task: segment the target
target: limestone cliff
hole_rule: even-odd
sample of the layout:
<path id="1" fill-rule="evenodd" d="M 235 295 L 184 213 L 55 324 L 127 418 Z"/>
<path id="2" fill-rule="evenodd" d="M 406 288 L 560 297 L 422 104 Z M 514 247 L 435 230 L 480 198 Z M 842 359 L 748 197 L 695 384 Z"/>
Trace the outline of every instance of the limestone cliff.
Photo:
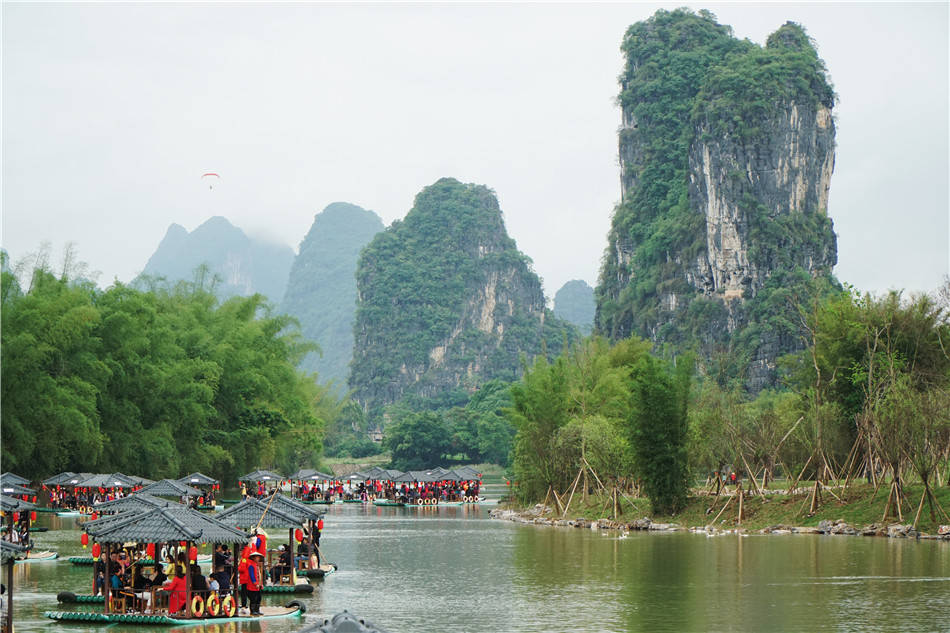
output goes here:
<path id="1" fill-rule="evenodd" d="M 737 39 L 709 13 L 661 12 L 629 29 L 623 42 L 628 64 L 621 80 L 622 127 L 620 133 L 622 203 L 616 208 L 598 290 L 597 328 L 616 339 L 636 333 L 677 349 L 697 349 L 707 369 L 727 363 L 725 379 L 740 378 L 754 391 L 774 382 L 775 358 L 799 345 L 787 294 L 792 289 L 799 299 L 808 295 L 816 277 L 834 283 L 829 273 L 836 262 L 836 241 L 826 209 L 834 160 L 833 92 L 813 45 L 801 27 L 789 22 L 769 37 L 765 48 Z"/>
<path id="2" fill-rule="evenodd" d="M 172 224 L 161 242 L 144 267 L 142 275 L 164 278 L 171 282 L 181 280 L 192 281 L 199 266 L 206 265 L 210 273 L 217 277 L 216 294 L 223 298 L 261 293 L 274 303 L 279 302 L 283 296 L 288 274 L 294 255 L 291 247 L 250 237 L 223 217 L 214 216 L 190 232 L 178 224 Z"/>
<path id="3" fill-rule="evenodd" d="M 329 205 L 315 217 L 310 230 L 301 243 L 291 269 L 280 310 L 297 318 L 305 338 L 319 345 L 321 351 L 308 354 L 301 364 L 302 369 L 316 372 L 321 383 L 332 382 L 340 391 L 345 390 L 353 346 L 353 325 L 355 316 L 357 291 L 355 273 L 360 252 L 384 226 L 380 218 L 373 212 L 345 202 L 337 202 Z"/>
<path id="4" fill-rule="evenodd" d="M 576 326 L 582 334 L 588 335 L 592 332 L 595 313 L 594 289 L 583 280 L 572 280 L 567 282 L 555 293 L 553 311 L 556 316 Z"/>
<path id="5" fill-rule="evenodd" d="M 357 272 L 358 304 L 354 329 L 355 345 L 349 381 L 356 397 L 373 416 L 408 394 L 436 400 L 457 389 L 471 390 L 491 378 L 514 378 L 519 372 L 521 354 L 530 359 L 548 348 L 557 354 L 565 337 L 574 338 L 577 332 L 546 310 L 540 281 L 507 233 L 496 196 L 486 187 L 444 178 L 420 192 L 404 221 L 398 221 L 374 238 L 361 255 Z"/>

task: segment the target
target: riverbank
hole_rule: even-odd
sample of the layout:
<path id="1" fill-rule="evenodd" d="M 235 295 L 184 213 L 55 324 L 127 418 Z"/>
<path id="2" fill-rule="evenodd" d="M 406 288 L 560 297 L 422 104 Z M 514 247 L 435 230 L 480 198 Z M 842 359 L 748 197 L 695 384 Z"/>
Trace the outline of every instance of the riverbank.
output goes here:
<path id="1" fill-rule="evenodd" d="M 923 488 L 919 486 L 906 486 L 907 503 L 902 507 L 903 521 L 893 516 L 882 522 L 888 491 L 886 486 L 876 490 L 866 484 L 854 484 L 847 489 L 832 489 L 823 493 L 823 502 L 815 514 L 807 515 L 811 492 L 801 487 L 792 495 L 773 490 L 768 495 L 750 495 L 747 490 L 742 500 L 742 522 L 738 521 L 738 497 L 697 495 L 690 497 L 686 509 L 675 515 L 653 515 L 648 499 L 620 497 L 618 518 L 609 517 L 613 502 L 604 495 L 589 495 L 586 500 L 575 497 L 566 516 L 559 513 L 553 507 L 540 504 L 529 507 L 502 506 L 492 511 L 492 518 L 540 525 L 617 530 L 690 531 L 714 534 L 728 532 L 836 534 L 950 540 L 950 522 L 936 509 L 936 520 L 930 519 L 929 508 L 925 503 L 916 531 L 912 525 Z M 950 508 L 950 488 L 942 487 L 934 490 L 938 502 L 942 508 Z"/>

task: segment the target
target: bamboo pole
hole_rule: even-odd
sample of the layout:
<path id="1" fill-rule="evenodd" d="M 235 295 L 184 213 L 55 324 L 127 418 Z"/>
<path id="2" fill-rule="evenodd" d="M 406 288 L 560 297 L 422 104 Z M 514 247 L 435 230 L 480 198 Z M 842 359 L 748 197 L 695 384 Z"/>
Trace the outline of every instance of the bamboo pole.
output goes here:
<path id="1" fill-rule="evenodd" d="M 731 496 L 728 497 L 726 502 L 722 508 L 716 516 L 708 526 L 713 526 L 729 505 L 735 497 Z"/>
<path id="2" fill-rule="evenodd" d="M 744 491 L 741 486 L 741 484 L 737 484 L 737 492 L 739 499 L 737 526 L 741 526 L 743 511 L 743 507 Z"/>
<path id="3" fill-rule="evenodd" d="M 575 491 L 578 483 L 580 479 L 583 469 L 581 469 L 575 478 L 569 498 L 561 518 L 564 518 L 569 508 Z"/>

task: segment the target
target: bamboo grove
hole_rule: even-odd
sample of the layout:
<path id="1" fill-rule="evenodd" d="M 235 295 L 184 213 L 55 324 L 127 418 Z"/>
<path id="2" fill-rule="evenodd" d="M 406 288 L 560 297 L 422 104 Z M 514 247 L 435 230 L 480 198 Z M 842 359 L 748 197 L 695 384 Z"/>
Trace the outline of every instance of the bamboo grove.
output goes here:
<path id="1" fill-rule="evenodd" d="M 523 502 L 545 501 L 560 510 L 576 491 L 604 490 L 616 509 L 618 496 L 647 495 L 656 513 L 676 513 L 688 495 L 720 494 L 722 477 L 736 471 L 750 495 L 785 491 L 805 495 L 800 514 L 807 516 L 858 483 L 879 493 L 881 520 L 913 521 L 915 528 L 925 510 L 933 521 L 950 519 L 933 492 L 935 487 L 950 485 L 950 321 L 948 284 L 935 296 L 904 297 L 896 291 L 880 298 L 849 290 L 788 308 L 797 317 L 802 350 L 780 360 L 784 389 L 764 391 L 752 397 L 738 384 L 721 384 L 699 372 L 689 386 L 692 362 L 682 357 L 670 363 L 651 356 L 649 345 L 634 338 L 612 345 L 596 336 L 565 350 L 555 362 L 537 361 L 512 389 L 511 418 L 518 430 L 513 450 L 513 472 Z M 920 495 L 908 498 L 906 483 L 913 482 Z"/>
<path id="2" fill-rule="evenodd" d="M 313 464 L 320 458 L 324 421 L 336 414 L 337 403 L 314 378 L 296 370 L 296 364 L 312 346 L 301 342 L 290 318 L 272 314 L 261 296 L 237 297 L 221 302 L 214 296 L 214 279 L 200 268 L 194 281 L 170 286 L 151 279 L 151 288 L 137 288 L 116 282 L 105 291 L 72 272 L 68 254 L 61 272 L 54 274 L 44 257 L 32 271 L 19 277 L 5 267 L 2 280 L 2 456 L 4 467 L 35 478 L 62 471 L 128 472 L 153 478 L 176 477 L 200 469 L 227 481 L 260 465 L 292 470 L 299 464 Z"/>

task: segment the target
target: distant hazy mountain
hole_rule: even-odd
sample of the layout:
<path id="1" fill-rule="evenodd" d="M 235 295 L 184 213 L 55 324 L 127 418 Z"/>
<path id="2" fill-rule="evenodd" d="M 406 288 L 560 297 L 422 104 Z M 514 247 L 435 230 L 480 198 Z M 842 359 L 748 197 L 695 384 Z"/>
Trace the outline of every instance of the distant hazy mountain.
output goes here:
<path id="1" fill-rule="evenodd" d="M 190 233 L 179 224 L 172 224 L 163 239 L 143 270 L 144 275 L 164 277 L 170 281 L 193 280 L 196 267 L 206 263 L 212 272 L 221 278 L 217 294 L 223 298 L 237 295 L 244 296 L 260 293 L 276 304 L 283 297 L 294 254 L 290 247 L 249 237 L 223 217 L 214 216 Z"/>
<path id="2" fill-rule="evenodd" d="M 293 263 L 280 310 L 299 319 L 304 336 L 320 346 L 323 355 L 309 354 L 300 366 L 304 369 L 317 372 L 322 383 L 332 381 L 341 388 L 345 389 L 353 347 L 353 325 L 356 308 L 357 289 L 355 273 L 360 252 L 385 225 L 375 213 L 345 202 L 335 202 L 315 216 L 311 229 L 300 245 L 299 253 Z"/>
<path id="3" fill-rule="evenodd" d="M 553 311 L 556 316 L 577 326 L 585 336 L 592 332 L 596 308 L 594 294 L 594 289 L 583 280 L 573 280 L 566 283 L 555 293 Z"/>

